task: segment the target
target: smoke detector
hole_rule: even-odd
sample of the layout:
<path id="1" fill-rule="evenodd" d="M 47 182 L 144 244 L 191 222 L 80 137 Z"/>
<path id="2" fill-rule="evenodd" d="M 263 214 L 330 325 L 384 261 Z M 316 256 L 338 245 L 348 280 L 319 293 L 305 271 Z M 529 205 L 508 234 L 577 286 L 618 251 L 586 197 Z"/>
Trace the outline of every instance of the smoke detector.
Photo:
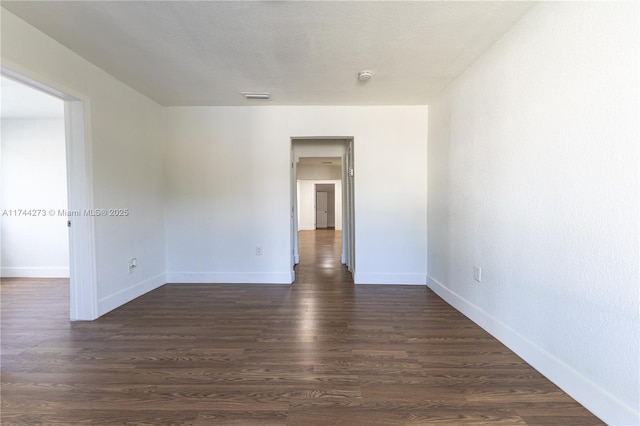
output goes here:
<path id="1" fill-rule="evenodd" d="M 372 71 L 366 70 L 362 70 L 364 71 L 360 71 L 358 75 L 358 80 L 361 81 L 367 81 L 371 78 L 373 74 Z"/>

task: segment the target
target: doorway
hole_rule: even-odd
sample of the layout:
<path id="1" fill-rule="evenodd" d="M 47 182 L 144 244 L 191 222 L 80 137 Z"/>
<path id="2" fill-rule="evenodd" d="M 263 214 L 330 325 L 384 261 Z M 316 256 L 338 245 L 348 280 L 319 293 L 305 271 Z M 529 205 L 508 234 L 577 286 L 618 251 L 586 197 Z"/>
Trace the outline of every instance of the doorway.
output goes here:
<path id="1" fill-rule="evenodd" d="M 340 263 L 346 265 L 349 272 L 355 273 L 355 217 L 353 213 L 354 198 L 353 173 L 353 137 L 337 137 L 335 138 L 292 138 L 291 149 L 291 224 L 292 282 L 295 281 L 295 265 L 300 264 L 299 232 L 314 230 L 335 230 L 340 237 Z"/>
<path id="2" fill-rule="evenodd" d="M 336 229 L 335 216 L 336 203 L 335 202 L 335 184 L 331 183 L 332 184 L 315 184 L 315 198 L 316 202 L 315 206 L 316 224 L 316 229 Z"/>
<path id="3" fill-rule="evenodd" d="M 69 279 L 69 246 L 65 212 L 67 207 L 67 191 L 64 104 L 62 100 L 2 76 L 0 80 L 2 91 L 2 131 L 0 145 L 2 160 L 0 187 L 2 209 L 0 227 L 2 278 L 48 278 Z"/>
<path id="4" fill-rule="evenodd" d="M 54 219 L 60 219 L 68 240 L 66 256 L 68 267 L 70 301 L 69 308 L 71 320 L 92 320 L 98 317 L 96 284 L 94 218 L 90 215 L 81 214 L 70 216 L 68 212 L 80 212 L 87 211 L 93 207 L 92 180 L 90 154 L 90 142 L 86 132 L 85 109 L 86 103 L 82 96 L 57 89 L 52 85 L 43 83 L 24 74 L 2 67 L 0 73 L 2 77 L 33 90 L 53 97 L 63 102 L 64 154 L 66 161 L 66 176 L 61 184 L 66 188 L 67 198 L 62 210 L 54 206 L 20 206 L 15 209 L 30 210 L 29 215 L 37 214 Z M 39 175 L 41 170 L 32 174 L 32 178 L 46 181 L 46 176 Z M 6 97 L 3 92 L 3 105 Z"/>

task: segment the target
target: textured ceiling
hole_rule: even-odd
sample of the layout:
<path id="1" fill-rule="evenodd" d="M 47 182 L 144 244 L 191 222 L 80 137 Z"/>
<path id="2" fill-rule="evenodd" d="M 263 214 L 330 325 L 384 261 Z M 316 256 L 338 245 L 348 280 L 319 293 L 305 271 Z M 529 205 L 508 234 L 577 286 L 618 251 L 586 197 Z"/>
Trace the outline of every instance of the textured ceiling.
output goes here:
<path id="1" fill-rule="evenodd" d="M 532 7 L 533 2 L 516 1 L 464 2 L 451 1 L 170 1 L 2 1 L 2 6 L 147 96 L 164 105 L 370 105 L 425 104 L 467 67 Z M 269 101 L 247 101 L 239 93 L 243 91 L 269 91 L 273 98 Z M 357 73 L 365 69 L 374 71 L 373 79 L 364 83 L 357 81 Z"/>

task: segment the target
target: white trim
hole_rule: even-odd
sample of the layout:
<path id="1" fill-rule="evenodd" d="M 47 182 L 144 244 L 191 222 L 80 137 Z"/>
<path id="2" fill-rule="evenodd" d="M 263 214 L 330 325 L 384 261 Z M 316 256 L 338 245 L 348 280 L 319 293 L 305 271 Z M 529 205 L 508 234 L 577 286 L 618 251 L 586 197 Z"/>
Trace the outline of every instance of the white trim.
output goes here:
<path id="1" fill-rule="evenodd" d="M 70 320 L 93 320 L 99 317 L 98 310 L 95 232 L 95 219 L 91 216 L 69 218 L 72 226 L 69 230 L 70 264 Z M 65 119 L 67 162 L 68 202 L 69 210 L 78 210 L 89 209 L 93 207 L 93 180 L 91 138 L 90 121 L 85 117 L 90 117 L 89 103 L 81 100 L 66 100 L 65 105 Z"/>
<path id="2" fill-rule="evenodd" d="M 64 100 L 80 100 L 87 101 L 88 99 L 82 93 L 77 92 L 73 89 L 57 83 L 42 75 L 20 65 L 6 58 L 2 58 L 2 66 L 0 66 L 0 73 L 5 76 L 41 91 Z"/>
<path id="3" fill-rule="evenodd" d="M 0 276 L 4 278 L 69 278 L 69 267 L 1 267 Z"/>
<path id="4" fill-rule="evenodd" d="M 356 272 L 354 278 L 354 284 L 370 284 L 393 285 L 425 285 L 426 274 L 416 273 L 360 273 Z"/>
<path id="5" fill-rule="evenodd" d="M 298 197 L 299 185 L 296 177 L 297 175 L 297 165 L 295 161 L 295 154 L 293 141 L 290 139 L 290 160 L 291 164 L 290 175 L 290 209 L 291 213 L 290 220 L 290 233 L 291 231 L 290 240 L 292 257 L 291 260 L 291 266 L 292 276 L 295 276 L 294 272 L 295 265 L 299 263 L 298 223 L 298 203 L 297 199 Z M 291 283 L 295 280 L 293 277 Z"/>
<path id="6" fill-rule="evenodd" d="M 244 284 L 291 284 L 295 278 L 294 272 L 279 273 L 257 272 L 256 273 L 244 272 L 172 272 L 167 274 L 167 283 L 215 283 Z"/>
<path id="7" fill-rule="evenodd" d="M 617 425 L 625 425 L 640 424 L 640 413 L 632 408 L 627 406 L 599 387 L 570 366 L 555 357 L 482 309 L 449 289 L 444 285 L 429 276 L 426 285 L 453 307 L 462 313 L 505 345 L 577 401 L 608 424 Z"/>
<path id="8" fill-rule="evenodd" d="M 166 277 L 164 273 L 162 273 L 133 285 L 114 294 L 108 296 L 98 301 L 98 308 L 99 316 L 103 315 L 159 287 L 163 286 L 166 282 Z"/>

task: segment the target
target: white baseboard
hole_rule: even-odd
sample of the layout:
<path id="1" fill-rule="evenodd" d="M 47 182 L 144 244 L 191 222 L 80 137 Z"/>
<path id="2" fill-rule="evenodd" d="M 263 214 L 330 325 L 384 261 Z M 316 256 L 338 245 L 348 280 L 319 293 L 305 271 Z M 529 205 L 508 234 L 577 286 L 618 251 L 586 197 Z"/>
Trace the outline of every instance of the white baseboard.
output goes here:
<path id="1" fill-rule="evenodd" d="M 608 424 L 613 425 L 640 425 L 640 413 L 629 407 L 583 376 L 577 371 L 523 336 L 476 305 L 470 302 L 440 283 L 428 276 L 426 285 L 453 307 L 462 313 L 504 344 L 533 367 L 598 417 Z"/>
<path id="2" fill-rule="evenodd" d="M 162 273 L 150 278 L 135 284 L 125 289 L 101 299 L 98 302 L 98 316 L 101 316 L 133 300 L 138 297 L 163 285 L 166 283 L 166 274 Z"/>
<path id="3" fill-rule="evenodd" d="M 4 278 L 69 278 L 70 274 L 69 267 L 2 267 L 0 271 L 0 276 Z"/>
<path id="4" fill-rule="evenodd" d="M 280 273 L 248 273 L 244 272 L 232 273 L 204 272 L 172 272 L 167 274 L 167 283 L 222 283 L 239 284 L 243 283 L 248 284 L 291 284 L 292 280 L 292 272 Z"/>
<path id="5" fill-rule="evenodd" d="M 394 285 L 425 285 L 426 275 L 424 274 L 405 274 L 399 273 L 395 274 L 365 273 L 355 273 L 354 280 L 354 284 L 371 284 Z"/>

